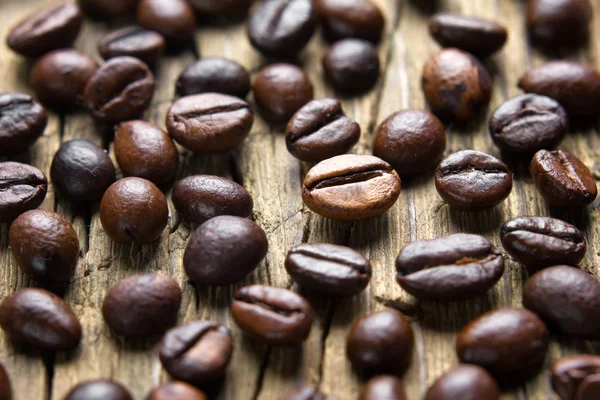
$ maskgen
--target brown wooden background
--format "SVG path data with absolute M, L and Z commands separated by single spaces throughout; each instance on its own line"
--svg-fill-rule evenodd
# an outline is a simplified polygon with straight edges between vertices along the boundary
M 170 379 L 161 368 L 155 349 L 158 338 L 132 342 L 113 336 L 103 322 L 100 310 L 105 291 L 122 278 L 144 270 L 171 275 L 181 284 L 184 294 L 179 320 L 217 319 L 232 328 L 235 338 L 235 350 L 224 384 L 215 390 L 219 399 L 276 399 L 299 383 L 313 383 L 342 400 L 356 398 L 362 384 L 352 371 L 344 353 L 346 330 L 353 319 L 375 310 L 394 306 L 412 319 L 416 338 L 412 364 L 403 378 L 411 399 L 419 399 L 436 377 L 457 362 L 454 349 L 456 332 L 470 320 L 489 309 L 502 306 L 520 306 L 524 271 L 509 258 L 505 275 L 487 297 L 467 302 L 444 304 L 417 302 L 401 290 L 395 282 L 394 261 L 401 247 L 413 240 L 463 232 L 480 233 L 500 246 L 497 234 L 504 221 L 519 215 L 551 215 L 566 219 L 585 231 L 589 246 L 583 267 L 597 274 L 600 256 L 597 202 L 583 212 L 550 209 L 535 191 L 523 162 L 509 162 L 517 180 L 508 201 L 488 212 L 470 214 L 449 209 L 437 196 L 431 175 L 403 182 L 403 190 L 398 202 L 387 215 L 369 221 L 349 223 L 326 220 L 310 212 L 302 203 L 300 192 L 302 179 L 308 168 L 286 152 L 282 126 L 270 126 L 258 117 L 245 144 L 232 154 L 209 156 L 182 152 L 181 177 L 198 173 L 220 174 L 236 180 L 249 190 L 255 201 L 254 219 L 266 230 L 270 243 L 269 255 L 252 276 L 234 287 L 194 289 L 184 274 L 181 262 L 187 239 L 196 227 L 178 219 L 171 205 L 170 223 L 158 242 L 147 246 L 122 246 L 113 244 L 102 230 L 98 215 L 98 204 L 78 206 L 58 199 L 51 186 L 42 208 L 56 210 L 73 222 L 81 242 L 81 260 L 65 295 L 84 326 L 83 342 L 76 351 L 52 355 L 13 347 L 3 336 L 0 342 L 0 357 L 11 374 L 16 400 L 61 399 L 76 382 L 108 376 L 125 384 L 139 400 L 156 384 Z M 426 107 L 420 85 L 421 70 L 427 58 L 439 48 L 428 36 L 425 20 L 433 11 L 447 11 L 492 18 L 510 27 L 510 37 L 503 51 L 485 63 L 494 77 L 494 91 L 490 109 L 520 92 L 516 85 L 518 77 L 532 66 L 539 65 L 549 58 L 527 45 L 524 26 L 525 0 L 376 0 L 386 15 L 386 35 L 379 48 L 383 74 L 376 88 L 363 97 L 343 100 L 346 113 L 360 123 L 363 133 L 355 152 L 369 154 L 374 127 L 391 113 L 402 109 Z M 375 271 L 370 285 L 362 295 L 341 301 L 309 295 L 318 315 L 308 341 L 301 347 L 285 349 L 268 348 L 246 339 L 234 325 L 228 310 L 231 294 L 238 287 L 255 282 L 296 289 L 282 266 L 287 250 L 300 242 L 328 242 L 352 246 L 370 257 Z M 158 87 L 145 119 L 164 127 L 164 116 L 174 97 L 174 83 L 182 68 L 200 56 L 224 56 L 240 62 L 254 74 L 267 62 L 250 47 L 243 25 L 221 27 L 202 24 L 195 38 L 196 53 L 189 52 L 165 58 L 157 68 Z M 52 157 L 62 141 L 85 137 L 110 149 L 110 138 L 84 112 L 65 115 L 52 114 L 46 132 L 29 153 L 13 157 L 48 172 Z M 30 63 L 6 49 L 4 39 L 12 24 L 49 0 L 4 0 L 0 1 L 0 90 L 31 92 L 26 82 Z M 478 121 L 459 127 L 448 123 L 448 153 L 469 147 L 499 155 L 486 130 L 487 113 Z M 578 155 L 595 172 L 600 172 L 598 125 L 581 127 L 576 126 L 560 147 Z M 20 287 L 36 286 L 18 270 L 7 245 L 7 225 L 0 227 L 0 299 Z M 316 98 L 335 95 L 323 82 L 320 59 L 326 45 L 317 34 L 299 59 L 314 81 Z M 501 399 L 554 399 L 545 371 L 522 386 L 505 391 Z M 554 57 L 564 56 L 600 67 L 600 4 L 594 0 L 593 44 L 576 53 L 557 50 Z M 87 21 L 75 47 L 97 58 L 96 41 L 114 27 Z M 554 337 L 546 364 L 569 352 L 599 352 L 599 345 Z

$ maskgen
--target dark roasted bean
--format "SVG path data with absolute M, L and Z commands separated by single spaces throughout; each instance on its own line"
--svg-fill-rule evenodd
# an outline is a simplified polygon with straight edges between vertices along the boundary
M 530 0 L 527 4 L 527 26 L 528 32 L 534 41 L 548 48 L 555 48 L 561 45 L 575 45 L 580 44 L 588 38 L 589 32 L 589 26 L 593 16 L 593 10 L 589 0 Z
M 335 398 L 324 394 L 320 392 L 318 388 L 312 385 L 307 384 L 300 387 L 286 394 L 282 398 L 282 400 L 335 400 Z
M 164 384 L 152 390 L 152 391 L 145 400 L 209 400 L 204 393 L 198 389 L 192 386 L 182 382 L 175 382 L 177 381 Z
M 45 109 L 28 95 L 19 93 L 0 93 L 0 155 L 5 155 L 25 150 L 31 146 L 43 133 L 47 125 L 48 118 Z
M 202 15 L 221 18 L 234 18 L 244 16 L 248 11 L 254 0 L 188 0 L 195 9 Z
M 207 57 L 199 60 L 185 68 L 179 77 L 176 83 L 176 91 L 179 96 L 187 96 L 195 94 L 215 92 L 230 95 L 244 99 L 248 94 L 250 90 L 250 77 L 245 68 L 236 62 L 225 58 L 215 57 Z
M 47 179 L 44 173 L 35 167 L 25 164 L 14 162 L 0 162 L 0 222 L 11 222 L 21 214 L 29 210 L 35 209 L 42 204 L 46 196 L 48 186 Z
M 63 400 L 133 400 L 133 398 L 126 388 L 119 383 L 118 382 L 106 379 L 97 379 L 83 382 L 75 386 L 66 396 Z
M 159 33 L 168 40 L 173 42 L 191 38 L 195 31 L 197 22 L 194 10 L 187 0 L 140 0 L 137 9 L 137 20 L 138 24 L 145 28 Z
M 322 62 L 324 74 L 327 81 L 337 92 L 348 94 L 352 94 L 361 93 L 370 90 L 376 83 L 380 74 L 380 67 L 379 58 L 375 46 L 368 41 L 357 39 L 345 39 L 337 42 L 327 51 L 323 57 Z
M 553 364 L 551 370 L 551 381 L 553 389 L 557 393 L 561 400 L 591 400 L 599 398 L 600 395 L 598 383 L 600 380 L 600 357 L 594 355 L 580 354 L 574 355 L 564 356 Z
M 493 377 L 485 370 L 479 366 L 464 364 L 455 367 L 443 374 L 434 382 L 425 395 L 424 400 L 489 400 L 500 400 L 500 392 L 497 384 Z
M 139 1 L 139 0 L 77 0 L 77 2 L 88 17 L 98 20 L 105 19 L 110 19 L 120 17 L 124 15 L 133 13 Z
M 0 362 L 0 400 L 12 400 L 13 396 L 10 378 L 3 364 Z
M 106 36 L 98 42 L 98 51 L 104 60 L 122 56 L 129 56 L 137 58 L 149 65 L 155 65 L 163 54 L 166 46 L 165 40 L 159 33 L 136 26 L 132 26 L 120 29 Z
M 379 8 L 371 0 L 315 0 L 315 7 L 322 20 L 323 35 L 328 41 L 333 42 L 341 39 L 350 38 L 355 38 L 364 39 L 377 44 L 381 38 L 385 22 L 384 16 Z
M 359 400 L 407 400 L 406 394 L 402 382 L 396 377 L 392 375 L 380 375 L 369 380 L 366 385 L 360 393 Z

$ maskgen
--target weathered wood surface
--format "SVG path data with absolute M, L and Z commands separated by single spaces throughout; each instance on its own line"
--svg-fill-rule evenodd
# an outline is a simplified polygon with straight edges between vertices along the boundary
M 170 223 L 158 242 L 148 246 L 121 246 L 113 244 L 103 232 L 98 215 L 98 204 L 77 206 L 60 199 L 51 188 L 42 208 L 55 209 L 73 222 L 81 241 L 81 257 L 76 274 L 64 295 L 80 318 L 85 331 L 81 347 L 68 354 L 41 354 L 12 346 L 2 335 L 0 355 L 12 378 L 16 400 L 62 399 L 71 386 L 83 380 L 102 377 L 116 379 L 128 387 L 137 399 L 143 399 L 151 387 L 170 378 L 161 369 L 155 349 L 159 337 L 141 341 L 126 341 L 111 334 L 102 319 L 100 309 L 105 292 L 117 281 L 138 271 L 153 271 L 173 276 L 185 292 L 179 320 L 216 319 L 233 328 L 236 349 L 223 384 L 210 388 L 211 395 L 219 399 L 276 399 L 299 383 L 313 383 L 342 400 L 355 399 L 363 382 L 352 372 L 344 351 L 346 333 L 351 320 L 375 310 L 394 306 L 412 319 L 417 341 L 411 366 L 403 378 L 411 399 L 418 399 L 435 378 L 457 362 L 454 347 L 456 332 L 470 320 L 491 308 L 520 304 L 522 283 L 526 276 L 521 267 L 509 259 L 504 277 L 486 298 L 446 305 L 415 301 L 396 285 L 393 262 L 400 248 L 411 241 L 459 232 L 481 233 L 500 246 L 497 233 L 504 220 L 520 215 L 553 215 L 571 222 L 584 230 L 590 246 L 583 268 L 598 274 L 600 227 L 596 203 L 581 213 L 549 208 L 535 191 L 523 162 L 510 161 L 516 180 L 514 190 L 506 202 L 489 212 L 471 214 L 449 209 L 436 195 L 431 174 L 404 182 L 401 197 L 389 213 L 374 220 L 352 223 L 329 221 L 310 212 L 300 200 L 301 179 L 310 166 L 295 160 L 286 150 L 281 126 L 270 126 L 258 116 L 251 133 L 242 147 L 230 154 L 209 156 L 181 151 L 181 177 L 196 173 L 211 173 L 229 177 L 243 184 L 255 198 L 254 219 L 266 230 L 270 243 L 269 255 L 252 276 L 234 287 L 194 289 L 184 274 L 181 262 L 187 239 L 196 227 L 178 218 L 171 205 Z M 428 36 L 425 20 L 434 11 L 448 11 L 497 19 L 510 27 L 510 38 L 504 50 L 485 63 L 494 77 L 494 94 L 489 110 L 520 92 L 515 83 L 524 71 L 550 58 L 567 57 L 600 67 L 600 5 L 594 0 L 593 43 L 575 54 L 558 49 L 553 56 L 541 54 L 526 43 L 523 17 L 525 1 L 516 0 L 376 0 L 386 15 L 386 35 L 379 48 L 384 73 L 375 90 L 363 97 L 342 99 L 346 113 L 358 121 L 364 133 L 354 152 L 370 154 L 373 129 L 390 114 L 401 109 L 426 107 L 419 82 L 424 61 L 439 47 Z M 301 242 L 326 242 L 349 245 L 369 256 L 375 269 L 372 282 L 363 294 L 352 299 L 334 300 L 307 294 L 319 315 L 304 346 L 288 349 L 271 349 L 248 340 L 233 323 L 227 309 L 234 289 L 255 282 L 296 289 L 282 265 L 288 248 Z M 254 73 L 268 62 L 250 47 L 243 24 L 224 26 L 203 23 L 196 36 L 196 50 L 166 57 L 157 68 L 158 88 L 146 118 L 164 127 L 164 115 L 174 97 L 174 82 L 181 69 L 198 56 L 225 56 L 238 61 Z M 110 128 L 98 126 L 83 112 L 65 115 L 51 114 L 46 133 L 28 153 L 13 157 L 48 172 L 51 159 L 61 142 L 75 138 L 87 138 L 111 150 Z M 500 156 L 486 131 L 487 114 L 465 126 L 447 125 L 449 153 L 470 147 Z M 2 40 L 0 44 L 0 90 L 30 92 L 26 79 L 30 64 L 8 50 Z M 597 174 L 600 170 L 598 129 L 575 126 L 561 147 L 580 156 Z M 7 246 L 7 225 L 0 227 L 1 299 L 17 288 L 36 285 L 20 273 Z M 298 60 L 314 81 L 316 98 L 336 95 L 323 83 L 320 59 L 326 46 L 317 34 Z M 39 6 L 47 4 L 47 0 L 4 0 L 0 5 L 0 35 L 3 39 L 12 24 Z M 501 399 L 554 399 L 547 376 L 543 371 L 520 387 L 505 390 Z M 577 352 L 600 352 L 598 344 L 554 337 L 546 366 L 562 354 Z M 87 21 L 76 47 L 97 58 L 95 41 L 114 27 Z

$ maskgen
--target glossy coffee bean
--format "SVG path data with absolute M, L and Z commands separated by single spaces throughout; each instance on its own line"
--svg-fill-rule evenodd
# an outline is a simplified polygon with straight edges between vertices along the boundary
M 79 257 L 79 242 L 77 234 L 70 223 L 57 213 L 51 211 L 37 210 L 31 210 L 22 214 L 11 224 L 9 232 L 9 245 L 22 271 L 37 281 L 48 283 L 65 283 L 69 281 L 76 267 Z
M 14 162 L 0 162 L 0 222 L 10 222 L 26 211 L 33 210 L 40 206 L 45 199 L 48 187 L 47 179 L 44 173 L 35 167 L 25 164 Z
M 75 386 L 66 396 L 63 400 L 133 400 L 133 398 L 126 388 L 118 382 L 106 379 L 98 379 L 83 382 Z
M 6 42 L 9 48 L 18 53 L 24 56 L 31 57 L 38 57 L 50 51 L 71 46 L 78 35 L 83 21 L 83 16 L 79 8 L 75 5 L 69 3 L 56 6 L 46 7 L 34 13 L 18 23 L 9 33 Z
M 152 390 L 146 399 L 147 400 L 209 400 L 204 393 L 195 387 L 185 383 L 176 381 L 164 384 Z
M 380 9 L 370 0 L 315 0 L 315 8 L 320 16 L 322 21 L 323 36 L 329 41 L 332 42 L 347 38 L 355 38 L 364 39 L 377 44 L 381 38 L 385 23 L 384 17 Z
M 173 187 L 172 198 L 173 204 L 178 213 L 187 220 L 200 224 L 219 215 L 231 215 L 241 217 L 248 217 L 252 214 L 253 202 L 251 195 L 240 185 L 228 179 L 222 177 L 209 175 L 193 175 L 185 178 L 177 182 Z
M 446 138 L 444 126 L 436 116 L 425 110 L 404 110 L 391 115 L 379 125 L 375 133 L 373 148 L 373 154 L 391 164 L 399 175 L 404 176 L 422 173 L 434 169 L 441 159 L 446 147 Z
M 162 0 L 140 0 L 137 9 L 137 21 L 139 25 L 149 30 L 157 32 L 170 41 L 178 41 L 191 38 L 195 31 L 197 22 L 194 10 L 187 0 L 170 0 L 166 2 Z
M 320 392 L 318 388 L 315 386 L 307 384 L 295 389 L 290 392 L 285 394 L 282 398 L 282 400 L 336 400 L 335 397 L 328 396 Z
M 594 117 L 600 113 L 600 74 L 597 70 L 585 65 L 569 61 L 552 61 L 530 70 L 520 78 L 518 84 L 520 88 L 529 93 L 534 93 L 547 96 L 559 102 L 570 114 Z
M 98 42 L 98 51 L 104 60 L 124 56 L 131 56 L 139 59 L 148 65 L 155 65 L 164 53 L 166 43 L 164 38 L 159 33 L 136 26 L 130 26 L 113 32 L 106 36 Z
M 244 218 L 235 216 L 217 216 L 205 222 L 195 231 L 187 245 L 184 255 L 183 262 L 186 273 L 197 285 L 229 285 L 242 280 L 254 270 L 267 254 L 268 242 L 265 232 L 254 222 Z
M 306 175 L 302 190 L 302 197 L 304 202 L 311 210 L 324 217 L 339 220 L 361 220 L 375 217 L 384 213 L 395 203 L 399 196 L 401 187 L 400 178 L 388 163 L 376 157 L 363 155 L 341 155 L 322 161 L 312 168 Z
M 545 325 L 536 315 L 524 309 L 518 308 L 500 308 L 486 313 L 472 321 L 462 329 L 458 336 L 456 346 L 458 357 L 461 362 L 479 365 L 493 373 L 524 372 L 541 365 L 545 358 L 548 347 L 549 335 Z
M 241 144 L 250 131 L 254 120 L 253 112 L 248 103 L 236 97 L 217 93 L 207 93 L 183 97 L 176 101 L 169 109 L 166 119 L 167 130 L 174 140 L 191 151 L 206 153 L 225 152 L 233 149 Z
M 116 334 L 128 337 L 140 337 L 160 333 L 166 330 L 176 322 L 182 297 L 181 290 L 176 281 L 167 276 L 148 273 L 131 276 L 121 280 L 108 291 L 103 301 L 102 312 L 105 322 Z
M 188 0 L 193 7 L 202 15 L 226 19 L 244 16 L 248 11 L 254 0 Z
M 587 246 L 585 238 L 582 232 L 574 226 L 558 219 L 546 217 L 519 217 L 506 222 L 501 228 L 500 237 L 504 249 L 515 259 L 533 270 L 561 264 L 571 265 L 575 266 L 584 258 Z
M 245 68 L 236 62 L 225 58 L 215 57 L 207 57 L 199 60 L 185 68 L 179 77 L 176 83 L 176 91 L 179 96 L 187 96 L 195 94 L 215 92 L 230 95 L 244 99 L 248 94 L 250 90 L 250 77 Z
M 3 364 L 0 362 L 0 400 L 12 400 L 13 397 L 11 384 L 10 379 Z
M 508 35 L 507 31 L 505 27 L 493 21 L 485 19 L 446 13 L 437 13 L 429 19 L 429 31 L 432 37 L 443 47 L 454 47 L 478 56 L 486 57 L 500 50 L 504 45 L 507 39 Z
M 5 155 L 26 150 L 42 135 L 47 125 L 48 118 L 45 109 L 28 95 L 20 93 L 0 93 L 0 155 Z
M 162 364 L 169 374 L 176 379 L 198 386 L 222 377 L 233 353 L 233 342 L 230 330 L 217 322 L 205 321 L 198 321 L 174 328 L 168 331 L 163 338 L 159 348 L 159 356 Z
M 337 99 L 326 98 L 311 101 L 297 111 L 286 126 L 286 145 L 289 152 L 297 158 L 303 161 L 317 162 L 338 155 L 346 153 L 358 142 L 360 135 L 360 126 L 353 120 L 346 117 L 342 109 L 341 103 Z
M 369 90 L 375 86 L 380 74 L 380 65 L 377 50 L 370 42 L 364 40 L 354 39 L 346 39 L 336 42 L 323 56 L 322 63 L 325 77 L 327 81 L 336 91 L 348 94 L 361 93 Z
M 365 289 L 371 279 L 371 263 L 366 257 L 351 248 L 329 244 L 314 244 L 303 243 L 289 250 L 285 263 L 285 268 L 295 282 L 304 289 L 337 296 L 353 296 Z
M 116 18 L 131 13 L 135 10 L 139 0 L 77 0 L 77 3 L 86 15 L 95 20 L 110 19 Z
M 425 394 L 424 400 L 454 400 L 458 399 L 465 400 L 500 400 L 500 392 L 497 384 L 493 377 L 484 369 L 476 365 L 462 364 L 453 368 L 442 375 L 435 381 Z
M 4 331 L 14 342 L 48 351 L 56 351 L 72 349 L 79 344 L 82 332 L 81 327 L 77 317 L 67 303 L 59 297 L 48 291 L 42 289 L 26 288 L 17 290 L 4 299 L 0 306 L 0 325 Z
M 56 50 L 45 55 L 36 62 L 30 74 L 30 83 L 37 97 L 42 103 L 54 108 L 66 108 L 81 104 L 83 91 L 90 77 L 94 74 L 98 67 L 96 61 L 86 55 L 75 50 L 67 49 L 69 50 Z
M 533 94 L 524 94 L 508 100 L 498 107 L 490 117 L 489 122 L 489 131 L 495 144 L 504 151 L 516 153 L 533 153 L 542 149 L 551 149 L 558 145 L 563 139 L 569 128 L 567 113 L 559 103 L 549 97 Z
M 170 183 L 175 179 L 179 162 L 179 155 L 176 147 L 167 133 L 154 125 L 144 121 L 137 120 L 120 124 L 116 130 L 114 140 L 114 149 L 117 161 L 121 170 L 125 176 L 133 176 L 146 179 L 158 185 Z
M 490 101 L 492 88 L 492 80 L 484 66 L 475 57 L 468 53 L 454 48 L 442 50 L 431 57 L 424 67 L 422 85 L 425 96 L 434 113 L 460 121 L 467 121 L 473 119 L 481 108 L 487 105 Z
M 462 150 L 447 157 L 438 165 L 435 175 L 435 186 L 441 198 L 453 208 L 471 212 L 486 210 L 494 207 L 507 198 L 512 190 L 513 183 L 512 174 L 508 168 L 503 162 L 488 154 L 473 150 Z
M 594 355 L 578 354 L 565 356 L 558 360 L 552 365 L 551 372 L 551 383 L 554 390 L 561 400 L 590 400 L 596 398 L 600 395 L 598 391 L 598 382 L 600 378 L 600 357 Z
M 76 202 L 92 202 L 100 199 L 109 187 L 115 182 L 116 172 L 112 161 L 106 152 L 87 139 L 75 139 L 63 143 L 54 156 L 50 171 L 52 182 L 63 198 Z
M 407 400 L 403 384 L 398 378 L 392 375 L 380 375 L 369 380 L 359 395 L 359 400 L 379 400 L 383 399 L 390 400 Z
M 151 182 L 141 178 L 132 177 L 119 180 L 109 187 L 102 198 L 100 206 L 100 217 L 103 228 L 111 239 L 120 244 L 147 244 L 157 240 L 168 223 L 168 208 L 166 199 L 163 193 Z
M 285 289 L 260 285 L 253 285 L 241 288 L 234 293 L 231 311 L 233 319 L 240 328 L 256 340 L 270 346 L 293 346 L 299 344 L 308 337 L 314 317 L 312 307 L 302 296 Z
M 548 47 L 555 47 L 558 45 L 568 45 L 579 44 L 585 40 L 589 34 L 589 26 L 593 16 L 593 10 L 589 0 L 532 0 L 527 3 L 527 25 L 528 33 L 534 41 Z
M 281 122 L 288 121 L 300 108 L 313 99 L 313 86 L 311 81 L 307 74 L 301 69 L 291 64 L 272 64 L 262 69 L 254 80 L 253 88 L 255 100 L 262 110 L 267 119 L 274 122 Z
M 355 321 L 351 327 L 346 340 L 346 354 L 355 369 L 360 372 L 370 375 L 385 373 L 397 373 L 402 371 L 409 363 L 411 356 L 414 340 L 413 332 L 409 321 L 398 311 L 389 309 L 368 315 Z

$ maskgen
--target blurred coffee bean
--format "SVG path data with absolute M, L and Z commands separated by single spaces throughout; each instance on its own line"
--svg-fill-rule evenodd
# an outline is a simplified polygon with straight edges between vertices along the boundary
M 28 95 L 20 93 L 0 93 L 0 155 L 5 155 L 26 150 L 42 135 L 47 125 L 48 119 L 45 109 Z
M 315 0 L 315 8 L 320 16 L 322 25 L 323 34 L 326 39 L 331 42 L 347 38 L 355 38 L 364 39 L 376 43 L 380 41 L 383 31 L 385 23 L 384 17 L 380 9 L 370 0 Z
M 355 94 L 365 92 L 374 87 L 380 75 L 380 65 L 377 50 L 370 42 L 364 40 L 354 39 L 346 39 L 336 42 L 323 56 L 322 63 L 325 77 L 328 83 L 338 92 L 346 94 Z
M 554 48 L 561 45 L 577 45 L 586 40 L 589 34 L 589 26 L 593 16 L 593 10 L 589 0 L 529 0 L 527 3 L 527 26 L 528 32 L 533 41 L 549 48 Z
M 99 379 L 95 380 L 85 381 L 75 386 L 66 396 L 63 400 L 133 400 L 133 398 L 126 388 L 118 382 L 106 379 Z
M 110 19 L 122 17 L 123 15 L 130 14 L 135 10 L 139 0 L 77 0 L 78 4 L 88 17 L 97 20 Z
M 139 25 L 149 30 L 158 32 L 169 41 L 175 43 L 192 37 L 196 29 L 197 22 L 195 12 L 187 0 L 140 0 L 137 9 L 137 21 Z
M 476 365 L 462 364 L 451 369 L 439 377 L 430 387 L 425 395 L 424 400 L 475 400 L 479 399 L 492 400 L 500 400 L 500 392 L 497 384 L 493 377 L 484 369 Z
M 176 91 L 179 96 L 187 96 L 195 94 L 208 93 L 212 92 L 226 94 L 244 99 L 248 94 L 250 90 L 250 77 L 245 68 L 236 62 L 225 58 L 215 57 L 207 57 L 199 60 L 185 68 L 179 77 L 176 83 Z
M 25 164 L 14 162 L 0 162 L 0 222 L 11 222 L 24 212 L 35 209 L 40 206 L 45 199 L 48 187 L 47 179 L 44 173 L 35 167 Z
M 551 372 L 551 383 L 554 390 L 562 400 L 590 400 L 598 398 L 599 392 L 598 391 L 600 379 L 600 357 L 595 355 L 580 354 L 565 356 L 558 360 L 552 365 Z
M 392 375 L 381 375 L 370 379 L 362 390 L 359 396 L 359 400 L 380 400 L 384 399 L 389 400 L 407 400 L 403 384 L 398 378 Z
M 151 67 L 156 64 L 164 53 L 166 43 L 164 38 L 159 33 L 136 26 L 130 26 L 113 32 L 101 39 L 98 43 L 98 51 L 104 60 L 124 56 L 131 56 L 139 59 Z
M 209 400 L 204 393 L 198 389 L 186 383 L 174 381 L 162 385 L 152 390 L 146 399 L 147 400 Z

